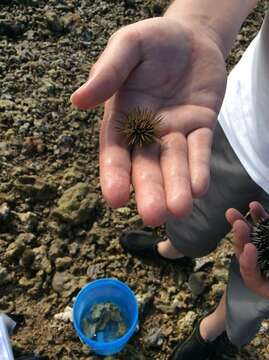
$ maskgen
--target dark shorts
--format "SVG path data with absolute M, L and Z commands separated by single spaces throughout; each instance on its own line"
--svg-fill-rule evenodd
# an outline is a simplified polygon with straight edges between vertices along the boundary
M 225 218 L 225 213 L 228 208 L 233 207 L 245 214 L 248 210 L 248 206 L 249 202 L 256 200 L 261 202 L 264 206 L 268 208 L 269 202 L 269 197 L 249 176 L 241 164 L 226 138 L 226 137 L 219 124 L 218 124 L 215 131 L 212 149 L 211 168 L 211 181 L 207 194 L 200 199 L 194 200 L 193 209 L 191 215 L 187 218 L 179 220 L 172 216 L 167 221 L 166 228 L 167 234 L 174 247 L 187 256 L 194 258 L 205 256 L 214 250 L 222 238 L 230 231 L 230 227 Z M 260 327 L 261 321 L 265 318 L 269 318 L 269 300 L 263 299 L 259 297 L 248 289 L 245 286 L 239 271 L 237 260 L 234 258 L 231 264 L 229 280 L 227 292 L 227 313 L 226 330 L 231 341 L 236 345 L 240 346 L 248 343 L 255 335 Z

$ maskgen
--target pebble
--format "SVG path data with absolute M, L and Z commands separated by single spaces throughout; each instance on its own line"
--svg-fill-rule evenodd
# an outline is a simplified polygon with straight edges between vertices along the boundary
M 148 348 L 160 348 L 162 345 L 164 341 L 164 335 L 162 334 L 162 330 L 159 328 L 155 328 L 155 327 L 151 329 L 150 329 L 149 333 L 145 336 L 144 341 L 145 346 Z
M 20 264 L 24 267 L 28 269 L 32 267 L 31 266 L 33 263 L 35 259 L 35 254 L 33 250 L 31 249 L 26 249 L 23 253 L 20 260 Z
M 62 258 L 57 258 L 55 262 L 55 264 L 56 270 L 62 271 L 60 270 L 67 270 L 65 269 L 69 268 L 73 261 L 73 259 L 67 256 L 66 256 Z
M 53 260 L 64 255 L 66 245 L 64 241 L 61 239 L 56 239 L 52 241 L 48 252 L 49 257 Z
M 77 225 L 85 223 L 91 223 L 95 220 L 96 216 L 96 212 L 98 203 L 98 195 L 91 192 L 88 184 L 84 183 L 78 183 L 64 192 L 58 202 L 58 207 L 54 209 L 52 215 L 56 220 L 68 223 L 71 225 Z
M 207 280 L 207 273 L 203 272 L 198 272 L 191 274 L 188 281 L 188 284 L 192 292 L 192 294 L 196 297 L 200 295 L 204 292 L 207 285 L 206 278 Z
M 0 223 L 2 222 L 6 222 L 9 218 L 11 214 L 11 210 L 8 205 L 7 203 L 2 203 L 4 204 L 0 205 Z
M 152 292 L 146 292 L 148 293 L 141 294 L 137 294 L 136 296 L 139 307 L 140 316 L 142 317 L 146 316 L 146 314 L 150 306 L 152 305 L 154 297 L 154 293 Z
M 4 35 L 11 38 L 16 38 L 23 34 L 24 30 L 24 28 L 23 24 L 19 22 L 11 21 L 0 19 L 0 36 L 3 35 Z
M 63 312 L 58 313 L 54 315 L 54 319 L 58 321 L 62 321 L 66 323 L 71 322 L 72 322 L 72 308 L 69 306 L 67 306 L 64 310 Z
M 64 23 L 62 19 L 54 12 L 50 12 L 48 10 L 45 14 L 45 18 L 48 27 L 51 32 L 58 35 L 64 32 Z
M 130 216 L 131 212 L 131 209 L 127 207 L 121 207 L 123 208 L 119 208 L 115 211 L 122 215 L 126 216 L 126 217 Z
M 2 286 L 9 282 L 11 279 L 11 278 L 8 273 L 8 270 L 4 267 L 0 265 L 0 286 Z
M 52 286 L 53 290 L 64 298 L 68 298 L 77 290 L 85 285 L 87 281 L 87 278 L 82 276 L 78 277 L 75 276 L 67 271 L 63 272 L 56 271 L 52 279 Z

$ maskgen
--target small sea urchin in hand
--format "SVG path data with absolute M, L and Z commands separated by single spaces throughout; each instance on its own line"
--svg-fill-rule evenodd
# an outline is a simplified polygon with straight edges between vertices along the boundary
M 133 146 L 137 145 L 140 147 L 154 143 L 156 140 L 158 132 L 160 129 L 160 125 L 163 117 L 159 115 L 149 109 L 142 109 L 138 107 L 130 111 L 126 116 L 126 117 L 119 122 L 118 130 L 127 140 L 129 146 Z
M 253 226 L 253 229 L 251 235 L 251 239 L 252 243 L 256 246 L 258 254 L 258 263 L 260 267 L 262 274 L 266 276 L 267 277 L 269 277 L 269 219 L 263 219 Z

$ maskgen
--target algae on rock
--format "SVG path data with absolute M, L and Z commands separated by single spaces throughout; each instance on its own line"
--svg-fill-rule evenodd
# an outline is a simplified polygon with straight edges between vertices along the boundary
M 65 191 L 61 198 L 59 199 L 58 203 L 58 207 L 53 211 L 52 215 L 59 221 L 66 222 L 74 226 L 84 223 L 91 223 L 95 220 L 98 201 L 98 195 L 94 193 L 91 193 L 88 184 L 84 183 L 77 183 L 77 184 Z

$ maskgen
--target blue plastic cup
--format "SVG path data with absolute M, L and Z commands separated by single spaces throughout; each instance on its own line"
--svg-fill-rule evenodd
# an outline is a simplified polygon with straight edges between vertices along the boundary
M 120 352 L 129 340 L 137 328 L 138 320 L 138 304 L 135 295 L 127 285 L 120 281 L 115 279 L 100 279 L 87 284 L 79 293 L 76 298 L 73 308 L 73 321 L 74 327 L 80 339 L 99 355 L 108 356 Z M 96 341 L 86 336 L 83 331 L 81 325 L 82 320 L 86 314 L 89 314 L 90 309 L 94 304 L 103 303 L 108 301 L 113 303 L 118 306 L 127 324 L 128 328 L 125 334 L 121 337 L 115 340 L 108 342 L 104 342 Z

